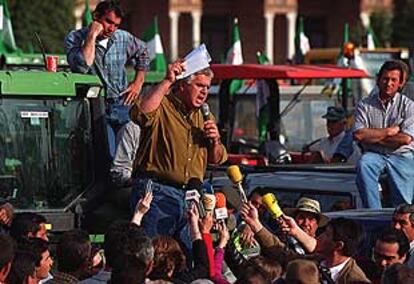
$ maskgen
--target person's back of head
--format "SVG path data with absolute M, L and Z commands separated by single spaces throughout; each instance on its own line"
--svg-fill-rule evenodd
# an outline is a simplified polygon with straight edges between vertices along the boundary
M 87 269 L 90 263 L 91 245 L 89 240 L 89 236 L 86 232 L 81 230 L 77 229 L 65 232 L 61 237 L 57 246 L 56 252 L 58 267 L 58 271 L 71 274 L 77 273 Z
M 179 272 L 185 269 L 186 258 L 180 246 L 176 240 L 169 236 L 157 236 L 152 241 L 154 249 L 154 264 L 149 278 L 153 280 L 159 279 L 170 280 L 174 273 Z
M 9 236 L 4 234 L 0 234 L 0 281 L 4 281 L 7 276 L 9 272 L 10 268 L 15 252 L 15 245 L 13 239 Z
M 313 261 L 301 259 L 297 259 L 292 261 L 288 263 L 286 272 L 285 281 L 288 284 L 319 284 L 320 282 L 319 271 L 316 265 Z
M 110 283 L 117 284 L 143 283 L 145 279 L 146 274 L 146 264 L 133 255 L 124 255 L 120 261 L 123 264 L 120 266 L 116 266 L 112 271 Z
M 272 282 L 281 277 L 282 273 L 282 268 L 280 263 L 273 259 L 262 256 L 256 256 L 248 260 L 248 264 L 255 265 L 263 269 L 263 271 L 267 273 Z
M 123 222 L 115 223 L 105 236 L 104 249 L 107 260 L 108 266 L 112 268 L 123 268 L 123 262 L 126 256 L 133 256 L 142 262 L 146 264 L 147 270 L 151 268 L 154 255 L 154 250 L 151 239 L 147 237 L 142 229 L 134 224 Z
M 250 265 L 248 264 L 242 269 L 241 274 L 238 279 L 235 283 L 238 284 L 270 284 L 271 280 L 269 274 L 265 272 L 262 268 L 256 265 L 252 264 Z
M 10 228 L 10 234 L 16 241 L 20 241 L 21 239 L 33 237 L 42 237 L 38 235 L 42 229 L 41 225 L 46 223 L 46 218 L 40 214 L 29 212 L 25 212 L 23 213 L 19 213 L 15 214 L 15 215 Z
M 114 267 L 117 258 L 123 253 L 125 245 L 127 242 L 128 236 L 128 232 L 131 226 L 130 222 L 126 221 L 118 221 L 112 224 L 111 224 L 108 230 L 105 234 L 105 237 L 103 247 L 107 266 L 111 268 Z
M 412 269 L 403 264 L 401 264 L 397 263 L 392 265 L 384 271 L 381 281 L 382 284 L 409 284 L 414 283 L 414 269 Z
M 17 251 L 13 260 L 11 268 L 6 280 L 6 283 L 11 284 L 16 284 L 35 283 L 32 281 L 36 281 L 35 271 L 36 269 L 35 260 L 35 256 L 31 252 L 25 251 Z
M 139 260 L 144 262 L 147 266 L 153 261 L 154 257 L 154 249 L 152 239 L 146 236 L 142 229 L 134 224 L 132 224 L 128 232 L 128 241 L 126 245 L 126 253 L 133 255 L 139 259 Z
M 350 257 L 353 256 L 357 253 L 360 246 L 363 241 L 364 237 L 364 232 L 362 226 L 358 223 L 352 220 L 344 218 L 331 219 L 328 225 L 332 228 L 333 236 L 333 241 L 339 241 L 343 242 L 343 246 L 341 250 L 341 255 Z

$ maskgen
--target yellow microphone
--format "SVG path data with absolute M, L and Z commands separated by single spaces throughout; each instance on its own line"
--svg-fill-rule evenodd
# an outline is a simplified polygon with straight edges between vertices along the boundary
M 264 195 L 263 195 L 262 199 L 263 203 L 273 218 L 277 220 L 278 219 L 283 218 L 283 212 L 278 204 L 278 202 L 274 194 L 272 193 L 268 193 Z M 300 243 L 293 237 L 289 235 L 285 235 L 286 242 L 290 248 L 300 255 L 305 255 L 305 251 L 302 247 Z
M 274 219 L 278 219 L 283 216 L 283 212 L 278 204 L 278 202 L 274 194 L 272 193 L 268 193 L 264 195 L 263 195 L 262 199 L 263 203 Z
M 240 195 L 242 202 L 247 202 L 247 198 L 244 190 L 241 184 L 243 179 L 242 173 L 241 172 L 239 166 L 235 165 L 234 165 L 227 167 L 227 174 L 232 183 L 236 185 Z

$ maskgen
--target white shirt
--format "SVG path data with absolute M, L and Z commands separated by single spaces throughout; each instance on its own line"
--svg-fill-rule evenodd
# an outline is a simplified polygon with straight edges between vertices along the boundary
M 106 49 L 108 44 L 109 38 L 106 38 L 102 40 L 97 43 L 102 46 Z
M 331 276 L 332 280 L 335 282 L 337 279 L 340 273 L 343 269 L 350 259 L 351 258 L 347 258 L 345 261 L 340 264 L 337 265 L 330 268 L 329 269 Z M 326 267 L 326 262 L 322 260 L 321 265 Z
M 338 145 L 345 135 L 345 130 L 338 135 L 330 139 L 328 137 L 322 138 L 317 142 L 309 147 L 310 152 L 311 151 L 319 151 L 324 152 L 325 156 L 331 159 Z
M 410 243 L 410 248 L 408 252 L 408 256 L 407 254 L 408 259 L 406 264 L 410 269 L 414 268 L 414 241 L 413 241 L 411 242 Z
M 327 137 L 323 138 L 322 138 L 317 142 L 309 147 L 310 152 L 311 151 L 318 151 L 323 152 L 324 156 L 330 159 L 332 159 L 332 157 L 335 153 L 338 146 L 344 137 L 345 137 L 346 133 L 345 131 L 344 131 L 339 134 L 331 139 Z M 348 163 L 350 163 L 354 164 L 359 158 L 361 154 L 359 148 L 357 147 L 355 143 L 353 143 L 353 146 L 354 150 L 351 156 L 347 159 Z

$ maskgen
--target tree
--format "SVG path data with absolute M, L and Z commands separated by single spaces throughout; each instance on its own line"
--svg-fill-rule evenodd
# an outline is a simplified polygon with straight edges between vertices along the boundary
M 394 0 L 394 7 L 392 25 L 392 45 L 395 46 L 409 47 L 413 47 L 414 39 L 414 34 L 411 29 L 414 25 L 414 0 Z
M 38 33 L 45 47 L 46 52 L 53 53 L 63 53 L 64 50 L 63 45 L 64 38 L 70 29 L 73 29 L 75 21 L 73 14 L 75 1 L 71 0 L 9 0 L 9 5 L 12 23 L 15 34 L 16 42 L 18 47 L 25 51 L 31 51 L 40 52 L 40 48 L 34 36 L 35 31 Z

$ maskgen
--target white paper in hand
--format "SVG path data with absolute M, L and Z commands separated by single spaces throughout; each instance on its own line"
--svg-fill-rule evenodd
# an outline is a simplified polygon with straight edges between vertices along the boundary
M 177 79 L 182 79 L 187 77 L 201 70 L 210 66 L 209 63 L 211 61 L 211 57 L 206 48 L 205 44 L 201 44 L 200 46 L 194 49 L 188 54 L 185 56 L 184 60 L 184 64 L 186 69 L 183 73 L 178 76 L 177 75 Z

